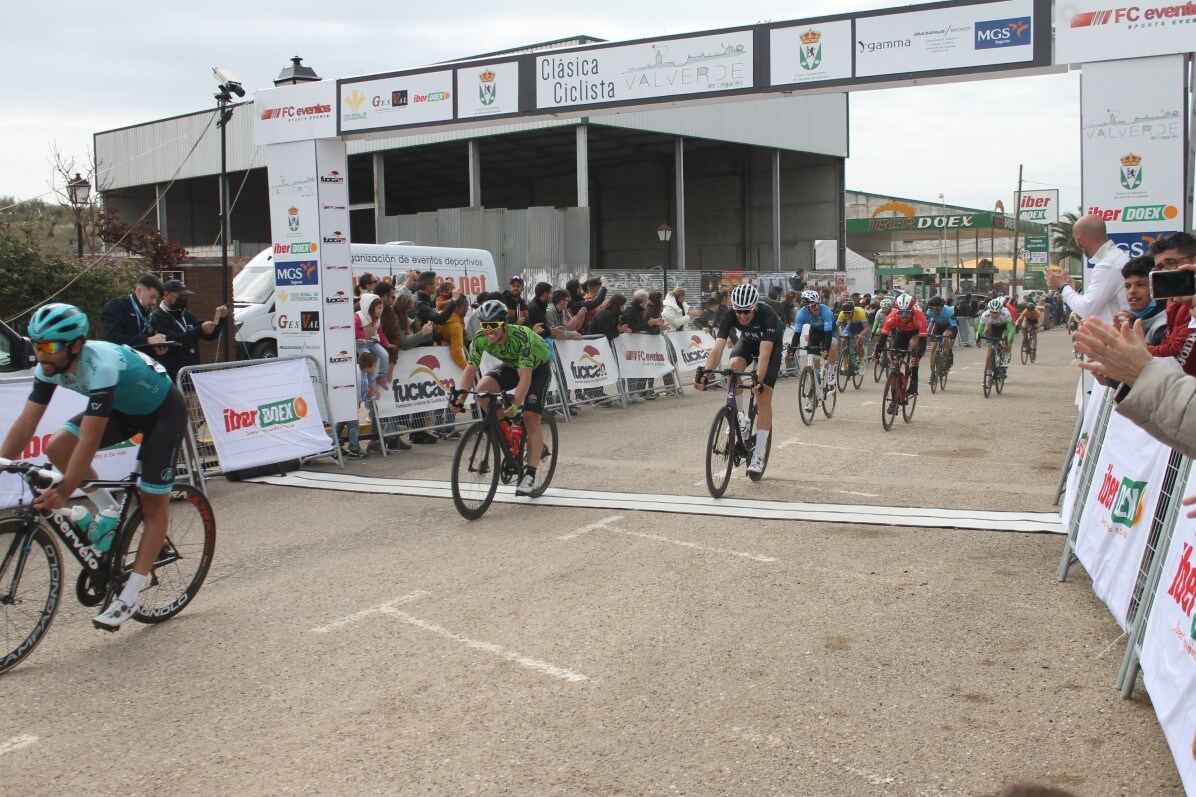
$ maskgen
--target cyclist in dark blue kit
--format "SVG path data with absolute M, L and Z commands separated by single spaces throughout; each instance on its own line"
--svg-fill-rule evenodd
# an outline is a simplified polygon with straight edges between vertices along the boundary
M 715 335 L 715 343 L 704 367 L 707 371 L 715 369 L 720 360 L 732 327 L 738 331 L 739 338 L 730 354 L 729 369 L 744 371 L 753 358 L 757 364 L 757 384 L 755 388 L 759 412 L 755 448 L 748 470 L 749 475 L 763 473 L 765 454 L 772 424 L 772 395 L 780 370 L 782 355 L 783 323 L 777 314 L 766 304 L 761 304 L 758 288 L 750 284 L 741 284 L 732 290 L 730 297 L 732 311 L 723 316 Z M 749 428 L 746 413 L 746 398 L 741 390 L 737 390 L 736 401 L 741 432 Z M 705 390 L 706 382 L 695 377 L 694 385 L 697 390 Z

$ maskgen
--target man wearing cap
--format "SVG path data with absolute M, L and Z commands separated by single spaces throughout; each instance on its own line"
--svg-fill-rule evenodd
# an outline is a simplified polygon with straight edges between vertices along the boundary
M 176 379 L 178 373 L 183 367 L 200 364 L 199 340 L 216 340 L 227 321 L 228 310 L 226 306 L 217 307 L 213 320 L 201 322 L 188 310 L 188 298 L 194 293 L 180 280 L 170 280 L 164 283 L 164 294 L 160 305 L 150 318 L 150 325 L 155 332 L 161 334 L 172 346 L 163 354 L 156 356 L 166 369 L 172 381 Z
M 502 292 L 501 299 L 508 308 L 508 319 L 509 323 L 522 325 L 527 311 L 527 305 L 523 294 L 524 282 L 521 276 L 513 276 L 510 281 L 508 290 Z
M 112 299 L 104 305 L 101 315 L 103 326 L 103 339 L 109 342 L 146 349 L 150 345 L 164 343 L 165 339 L 160 335 L 152 334 L 149 321 L 163 293 L 163 284 L 159 278 L 151 274 L 144 274 L 139 279 L 132 293 Z

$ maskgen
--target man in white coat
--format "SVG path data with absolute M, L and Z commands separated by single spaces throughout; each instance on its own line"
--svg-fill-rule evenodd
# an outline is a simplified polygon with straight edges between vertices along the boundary
M 1078 219 L 1073 226 L 1073 238 L 1089 260 L 1088 267 L 1092 269 L 1082 292 L 1076 291 L 1072 283 L 1072 277 L 1066 273 L 1054 273 L 1048 270 L 1045 275 L 1046 282 L 1052 290 L 1061 290 L 1061 296 L 1070 309 L 1082 318 L 1095 317 L 1111 324 L 1114 316 L 1127 306 L 1121 269 L 1129 259 L 1128 253 L 1116 245 L 1108 236 L 1103 218 L 1090 213 Z

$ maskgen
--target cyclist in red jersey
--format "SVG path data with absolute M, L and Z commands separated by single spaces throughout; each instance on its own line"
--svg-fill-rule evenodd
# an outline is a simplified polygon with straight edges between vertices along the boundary
M 921 357 L 925 352 L 928 335 L 928 324 L 925 314 L 915 306 L 914 298 L 908 294 L 903 294 L 894 300 L 894 309 L 886 318 L 881 328 L 877 343 L 878 350 L 888 339 L 889 335 L 893 335 L 890 351 L 894 351 L 908 348 L 911 354 L 909 394 L 918 393 L 918 365 Z

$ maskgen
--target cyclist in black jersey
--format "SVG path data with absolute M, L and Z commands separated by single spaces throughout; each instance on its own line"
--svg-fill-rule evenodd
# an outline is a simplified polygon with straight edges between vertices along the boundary
M 715 343 L 704 368 L 712 371 L 720 361 L 732 327 L 738 331 L 740 337 L 731 352 L 730 369 L 741 371 L 755 358 L 757 365 L 757 384 L 755 388 L 759 411 L 756 444 L 748 473 L 762 474 L 765 454 L 772 424 L 772 395 L 780 370 L 782 355 L 783 323 L 779 317 L 768 305 L 760 303 L 759 290 L 751 284 L 741 284 L 730 293 L 731 309 L 720 322 L 715 337 Z M 745 411 L 746 398 L 740 389 L 737 394 L 741 430 L 748 427 Z M 694 385 L 697 390 L 705 390 L 705 380 L 695 377 Z

